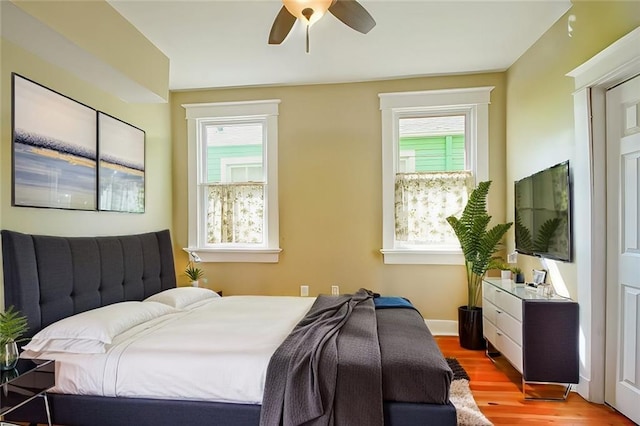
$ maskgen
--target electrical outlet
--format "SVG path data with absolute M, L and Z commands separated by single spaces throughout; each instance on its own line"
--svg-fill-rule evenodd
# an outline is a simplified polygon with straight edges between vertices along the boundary
M 517 263 L 517 252 L 512 252 L 507 255 L 507 263 L 513 264 Z
M 309 294 L 309 286 L 307 285 L 301 285 L 300 288 L 300 296 L 303 297 L 307 297 Z
M 339 286 L 337 285 L 332 285 L 331 288 L 331 294 L 335 296 L 339 295 Z

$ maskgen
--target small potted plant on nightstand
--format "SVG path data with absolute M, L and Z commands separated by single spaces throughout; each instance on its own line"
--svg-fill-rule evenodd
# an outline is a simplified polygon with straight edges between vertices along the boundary
M 199 287 L 199 281 L 204 275 L 204 271 L 196 266 L 190 261 L 185 269 L 185 274 L 189 279 L 193 287 Z
M 27 321 L 26 317 L 22 315 L 11 306 L 0 314 L 0 370 L 4 371 L 13 369 L 18 361 L 19 355 L 17 343 L 25 339 L 19 339 L 28 329 Z

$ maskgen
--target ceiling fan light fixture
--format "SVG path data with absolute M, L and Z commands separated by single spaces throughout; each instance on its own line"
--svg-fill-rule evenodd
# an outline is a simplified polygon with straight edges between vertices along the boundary
M 313 25 L 316 22 L 326 13 L 334 1 L 335 0 L 283 0 L 283 3 L 287 10 L 294 16 L 309 26 Z M 308 19 L 307 17 L 309 14 L 306 9 L 311 9 L 313 12 Z

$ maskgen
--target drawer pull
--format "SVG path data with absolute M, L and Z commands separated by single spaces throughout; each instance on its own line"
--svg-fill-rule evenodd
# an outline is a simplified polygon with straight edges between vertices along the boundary
M 499 332 L 496 332 L 496 333 L 498 336 L 502 336 L 503 334 Z
M 501 314 L 502 312 L 503 311 L 497 310 L 496 309 L 497 314 Z

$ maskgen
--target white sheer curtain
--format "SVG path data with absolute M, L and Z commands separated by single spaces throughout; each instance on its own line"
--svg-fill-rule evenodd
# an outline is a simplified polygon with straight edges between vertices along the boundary
M 251 184 L 218 184 L 208 186 L 207 231 L 207 244 L 235 243 L 258 244 L 262 243 L 264 220 L 264 184 L 249 183 Z
M 470 172 L 447 172 L 397 173 L 395 181 L 395 235 L 396 241 L 410 245 L 430 245 L 457 246 L 459 242 L 445 218 L 451 215 L 459 216 L 464 208 L 473 185 L 473 179 Z

